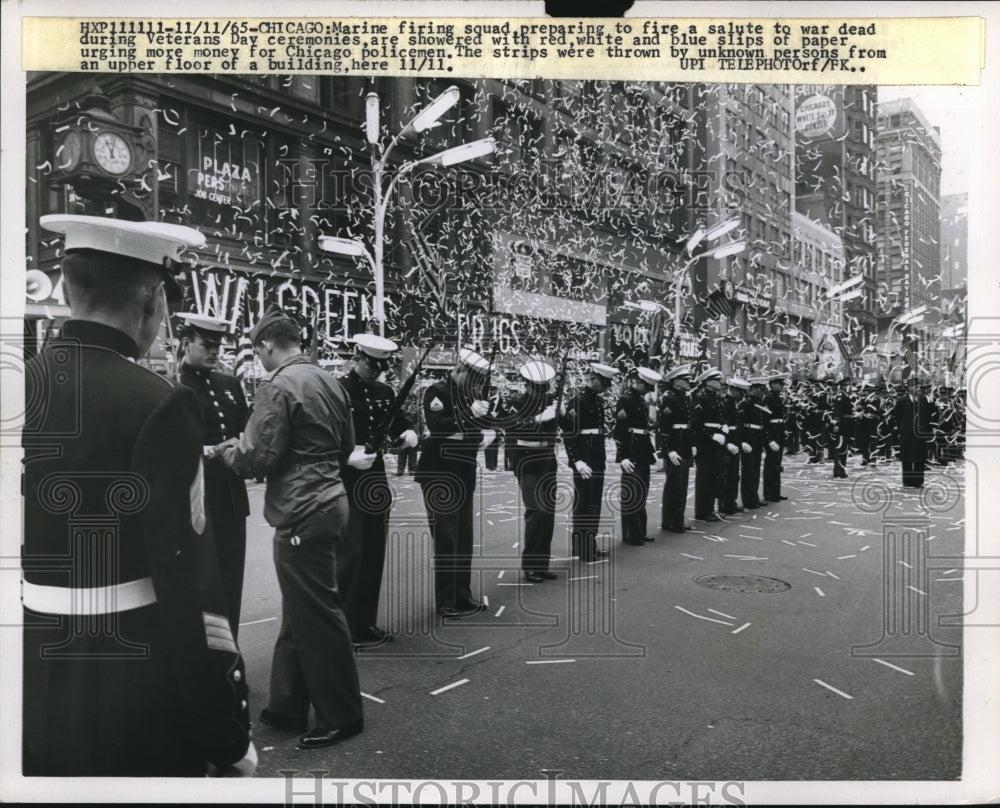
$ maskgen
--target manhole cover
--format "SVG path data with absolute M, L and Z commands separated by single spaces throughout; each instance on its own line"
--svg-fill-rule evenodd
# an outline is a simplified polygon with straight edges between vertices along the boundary
M 785 591 L 791 588 L 790 584 L 781 580 L 764 576 L 748 575 L 705 575 L 694 578 L 694 582 L 702 586 L 712 589 L 744 593 L 765 594 Z

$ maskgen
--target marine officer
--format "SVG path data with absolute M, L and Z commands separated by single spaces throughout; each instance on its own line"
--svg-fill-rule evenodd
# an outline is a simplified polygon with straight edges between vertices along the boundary
M 650 481 L 650 469 L 655 461 L 655 452 L 651 435 L 649 408 L 646 402 L 646 396 L 662 379 L 661 374 L 649 368 L 639 367 L 632 370 L 629 390 L 623 392 L 616 405 L 616 418 L 613 433 L 617 449 L 617 459 L 622 471 L 620 496 L 622 541 L 633 546 L 640 546 L 654 539 L 647 534 L 647 503 Z
M 361 647 L 374 647 L 391 641 L 391 635 L 377 624 L 392 498 L 392 493 L 387 480 L 383 454 L 387 444 L 398 443 L 405 450 L 415 447 L 419 439 L 403 410 L 391 415 L 391 422 L 385 423 L 395 398 L 392 388 L 380 379 L 399 346 L 393 341 L 373 334 L 363 333 L 351 338 L 355 346 L 354 367 L 340 380 L 351 401 L 355 447 L 363 450 L 354 453 L 342 471 L 350 508 L 348 522 L 337 549 L 338 586 L 353 642 Z M 384 428 L 385 435 L 375 434 Z
M 194 390 L 198 397 L 206 427 L 205 452 L 231 438 L 238 437 L 245 427 L 250 412 L 239 380 L 217 370 L 220 346 L 229 329 L 229 323 L 223 319 L 195 313 L 184 313 L 180 330 L 182 358 L 179 374 L 181 383 Z M 245 484 L 242 478 L 228 470 L 219 457 L 213 457 L 205 462 L 205 501 L 214 536 L 233 634 L 237 636 L 241 609 L 246 549 L 246 519 L 249 514 L 249 503 Z
M 662 502 L 661 529 L 675 533 L 682 533 L 692 526 L 684 523 L 689 477 L 689 467 L 693 463 L 691 417 L 691 410 L 688 395 L 693 370 L 689 364 L 670 370 L 664 378 L 670 386 L 661 401 L 658 416 L 658 429 L 661 439 L 661 453 L 666 473 Z

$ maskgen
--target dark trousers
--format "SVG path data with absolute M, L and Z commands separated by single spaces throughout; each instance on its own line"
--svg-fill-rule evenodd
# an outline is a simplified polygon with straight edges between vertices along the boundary
M 765 445 L 762 477 L 763 499 L 772 502 L 777 502 L 781 495 L 781 475 L 782 449 L 779 443 L 779 449 L 775 452 Z
M 904 487 L 918 487 L 923 485 L 925 472 L 926 460 L 916 460 L 908 461 L 904 460 L 902 463 L 902 483 Z
M 753 444 L 751 452 L 741 454 L 740 488 L 742 504 L 746 507 L 760 506 L 761 501 L 759 494 L 760 482 L 762 448 Z
M 594 470 L 590 479 L 585 480 L 574 468 L 573 475 L 574 491 L 571 540 L 571 554 L 589 562 L 595 560 L 596 542 L 596 535 L 599 529 L 604 485 L 604 470 Z
M 216 553 L 231 627 L 234 638 L 238 635 L 243 587 L 246 545 L 246 517 L 234 511 L 227 491 L 224 495 L 206 502 L 216 547 Z
M 643 544 L 648 533 L 647 501 L 650 484 L 650 465 L 646 462 L 638 461 L 633 473 L 622 472 L 621 479 L 620 499 L 622 539 L 625 543 L 636 544 Z
M 384 569 L 391 496 L 384 470 L 373 468 L 350 480 L 345 474 L 350 512 L 347 526 L 336 549 L 337 557 L 338 585 L 346 618 L 353 636 L 376 624 Z
M 684 529 L 685 519 L 684 515 L 686 504 L 689 479 L 689 466 L 687 460 L 682 459 L 680 465 L 674 466 L 668 456 L 665 460 L 666 479 L 663 492 L 661 522 L 661 528 L 665 530 L 680 531 Z
M 474 504 L 474 482 L 460 480 L 456 477 L 447 477 L 421 486 L 434 548 L 434 582 L 436 607 L 463 607 L 472 599 L 471 588 L 471 569 L 474 534 L 473 508 Z M 447 489 L 442 487 L 447 481 Z
M 502 440 L 501 436 L 497 435 L 484 449 L 484 465 L 489 470 L 496 470 L 498 466 L 499 454 L 500 447 Z
M 734 512 L 737 507 L 737 499 L 739 495 L 740 465 L 740 454 L 733 454 L 726 449 L 722 455 L 720 479 L 719 510 L 725 512 Z
M 397 476 L 402 475 L 408 468 L 411 473 L 415 471 L 418 458 L 418 449 L 414 447 L 407 448 L 401 447 L 398 451 L 398 458 L 396 470 Z
M 847 433 L 842 432 L 831 434 L 831 448 L 834 460 L 833 478 L 847 478 L 846 466 L 848 455 L 848 448 L 849 442 Z
M 857 426 L 855 434 L 855 441 L 857 449 L 862 458 L 862 463 L 867 464 L 871 462 L 871 454 L 874 440 L 875 430 L 875 425 L 873 422 L 861 421 Z
M 557 473 L 557 464 L 554 456 L 550 459 L 521 463 L 517 474 L 524 510 L 524 528 L 522 558 L 522 569 L 526 571 L 548 571 L 555 520 Z
M 808 427 L 803 427 L 802 443 L 806 450 L 810 456 L 810 462 L 815 463 L 821 462 L 823 457 L 823 450 L 822 427 L 818 425 L 813 424 Z
M 785 429 L 786 427 L 785 454 L 792 455 L 798 453 L 800 446 L 800 431 L 796 421 L 792 420 L 786 422 Z
M 310 704 L 315 708 L 315 726 L 335 729 L 359 720 L 363 715 L 359 683 L 353 647 L 337 584 L 335 548 L 348 520 L 348 503 L 345 495 L 317 510 L 294 528 L 277 528 L 274 539 L 274 561 L 282 599 L 282 623 L 274 651 L 271 674 L 269 710 L 296 722 L 306 723 Z
M 724 449 L 713 441 L 708 445 L 699 445 L 695 462 L 696 466 L 694 500 L 694 518 L 703 518 L 714 513 L 716 498 L 720 489 L 721 453 Z

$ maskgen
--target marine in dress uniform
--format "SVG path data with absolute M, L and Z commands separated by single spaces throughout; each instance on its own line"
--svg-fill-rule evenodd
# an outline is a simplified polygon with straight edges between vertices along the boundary
M 555 368 L 544 360 L 532 359 L 520 366 L 519 371 L 526 384 L 524 393 L 512 396 L 505 409 L 507 453 L 518 483 L 524 508 L 524 525 L 521 564 L 526 580 L 535 583 L 556 579 L 557 574 L 549 569 L 555 520 L 557 473 L 555 446 L 558 433 L 558 414 L 554 394 L 549 392 L 549 384 L 556 374 Z
M 240 439 L 228 441 L 216 449 L 228 468 L 245 478 L 266 476 L 264 518 L 275 530 L 272 553 L 282 598 L 281 625 L 273 653 L 268 707 L 260 714 L 262 723 L 301 735 L 298 746 L 301 750 L 331 746 L 363 732 L 363 711 L 353 645 L 337 587 L 336 550 L 348 521 L 348 501 L 340 470 L 356 453 L 350 401 L 341 383 L 301 353 L 299 325 L 279 308 L 268 309 L 250 332 L 250 340 L 268 375 L 258 386 L 252 414 Z M 315 713 L 314 727 L 307 732 L 310 705 Z
M 617 461 L 621 466 L 622 473 L 620 496 L 622 541 L 633 546 L 641 546 L 648 541 L 653 541 L 653 537 L 648 536 L 647 523 L 647 502 L 650 483 L 650 468 L 655 462 L 655 452 L 651 435 L 651 419 L 646 396 L 662 380 L 662 376 L 652 369 L 639 367 L 634 370 L 630 389 L 621 396 L 616 405 L 616 418 L 613 433 L 617 449 Z
M 337 549 L 338 586 L 353 641 L 358 645 L 372 647 L 391 641 L 391 634 L 377 626 L 377 621 L 392 500 L 392 493 L 387 480 L 382 446 L 372 446 L 374 452 L 361 451 L 341 470 L 350 508 L 348 524 Z M 371 442 L 394 402 L 395 396 L 390 386 L 378 379 L 387 370 L 389 358 L 399 349 L 395 342 L 373 334 L 358 334 L 352 339 L 356 347 L 355 366 L 340 380 L 351 401 L 356 447 L 364 450 Z M 417 436 L 405 414 L 401 410 L 392 420 L 386 437 L 407 449 L 417 446 Z
M 787 413 L 782 392 L 787 373 L 774 373 L 767 377 L 769 389 L 764 398 L 764 404 L 769 411 L 765 431 L 764 459 L 762 477 L 763 498 L 771 503 L 789 499 L 781 494 L 781 477 L 782 455 L 786 438 L 786 425 Z
M 695 379 L 699 389 L 692 397 L 691 426 L 697 451 L 695 459 L 695 491 L 694 518 L 704 521 L 715 522 L 722 520 L 714 509 L 721 487 L 721 470 L 726 436 L 721 395 L 722 373 L 715 369 L 708 369 Z
M 671 385 L 660 402 L 658 417 L 658 429 L 661 440 L 661 454 L 666 475 L 662 499 L 661 530 L 681 534 L 692 526 L 684 523 L 690 467 L 693 461 L 693 432 L 691 426 L 691 412 L 688 394 L 692 372 L 691 366 L 684 365 L 667 372 L 664 379 Z
M 823 462 L 823 448 L 825 444 L 825 412 L 828 407 L 825 392 L 817 384 L 815 380 L 809 379 L 810 390 L 806 397 L 806 402 L 802 419 L 803 436 L 802 441 L 810 456 L 809 464 L 818 464 Z
M 766 428 L 771 412 L 763 403 L 766 381 L 765 377 L 756 377 L 748 380 L 750 384 L 749 396 L 741 403 L 740 416 L 740 425 L 743 453 L 741 457 L 741 498 L 744 508 L 756 509 L 769 503 L 759 496 L 760 487 L 761 461 L 766 439 Z
M 479 354 L 467 349 L 460 349 L 458 362 L 446 379 L 431 384 L 424 392 L 422 407 L 428 433 L 418 463 L 415 478 L 421 488 L 434 548 L 434 592 L 437 611 L 442 617 L 451 618 L 472 614 L 486 607 L 471 595 L 471 568 L 474 537 L 474 495 L 477 479 L 477 455 L 483 436 L 482 429 L 492 405 L 484 397 L 490 363 Z
M 833 394 L 832 405 L 829 413 L 830 425 L 830 441 L 834 459 L 833 478 L 848 478 L 846 467 L 850 441 L 853 437 L 855 421 L 854 412 L 854 404 L 848 388 L 851 381 L 845 379 L 839 382 L 837 391 Z
M 934 437 L 931 422 L 931 408 L 927 398 L 919 391 L 919 384 L 916 378 L 911 378 L 907 381 L 906 393 L 897 400 L 892 411 L 892 417 L 897 430 L 899 445 L 899 454 L 902 466 L 902 483 L 904 487 L 919 488 L 923 486 L 929 444 Z
M 183 356 L 179 376 L 180 382 L 194 390 L 198 397 L 206 427 L 204 443 L 206 450 L 241 434 L 250 414 L 241 385 L 236 377 L 216 371 L 220 344 L 228 331 L 228 321 L 194 313 L 182 314 L 182 344 Z M 249 503 L 244 480 L 227 469 L 218 457 L 205 461 L 205 501 L 214 536 L 233 635 L 237 636 L 241 609 L 246 549 L 246 518 L 249 514 Z
M 740 473 L 740 461 L 743 444 L 739 410 L 740 404 L 749 389 L 749 382 L 742 378 L 732 377 L 727 382 L 725 395 L 723 399 L 723 420 L 726 438 L 722 460 L 721 485 L 719 499 L 719 512 L 729 515 L 744 511 L 738 504 Z
M 611 382 L 618 373 L 617 369 L 601 363 L 591 362 L 588 384 L 577 390 L 567 405 L 567 411 L 561 423 L 568 462 L 573 472 L 574 495 L 573 500 L 571 543 L 571 554 L 587 563 L 606 556 L 608 552 L 597 547 L 596 538 L 600 523 L 606 465 L 606 412 L 602 397 L 610 388 Z
M 874 445 L 876 432 L 880 416 L 879 400 L 873 383 L 867 382 L 863 386 L 861 399 L 859 403 L 860 411 L 856 426 L 856 444 L 861 457 L 861 465 L 868 465 L 873 462 L 872 451 Z
M 40 405 L 27 411 L 24 429 L 23 646 L 23 774 L 27 776 L 204 776 L 213 766 L 251 775 L 257 758 L 251 743 L 244 664 L 231 632 L 210 527 L 204 511 L 203 420 L 196 394 L 135 363 L 151 346 L 166 311 L 163 290 L 181 291 L 165 269 L 176 262 L 182 249 L 204 246 L 204 236 L 189 227 L 72 215 L 42 216 L 42 227 L 65 234 L 64 283 L 72 314 L 60 335 L 27 363 L 26 400 Z

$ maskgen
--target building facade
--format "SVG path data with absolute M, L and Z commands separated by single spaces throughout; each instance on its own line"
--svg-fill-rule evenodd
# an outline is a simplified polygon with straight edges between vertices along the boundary
M 894 379 L 918 370 L 922 363 L 919 358 L 927 347 L 941 297 L 941 210 L 940 203 L 941 147 L 939 130 L 930 125 L 923 113 L 911 98 L 880 103 L 878 109 L 878 203 L 876 215 L 878 246 L 876 275 L 879 295 L 883 303 L 879 319 L 879 340 L 891 362 L 889 370 Z M 916 322 L 900 324 L 898 318 L 925 306 L 928 314 Z

